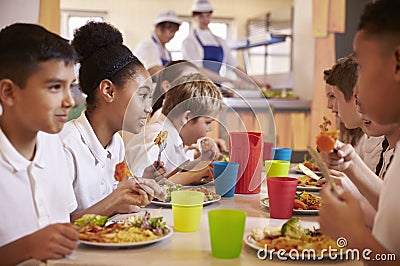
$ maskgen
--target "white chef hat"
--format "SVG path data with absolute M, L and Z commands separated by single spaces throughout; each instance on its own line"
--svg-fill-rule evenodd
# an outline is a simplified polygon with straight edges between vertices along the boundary
M 212 12 L 213 10 L 213 9 L 209 1 L 210 0 L 194 0 L 192 8 L 192 12 L 200 12 L 198 13 L 207 12 Z
M 177 17 L 176 13 L 172 10 L 165 10 L 163 11 L 162 11 L 157 15 L 155 20 L 154 25 L 158 25 L 159 23 L 166 22 L 171 22 L 179 25 L 181 24 L 181 20 Z

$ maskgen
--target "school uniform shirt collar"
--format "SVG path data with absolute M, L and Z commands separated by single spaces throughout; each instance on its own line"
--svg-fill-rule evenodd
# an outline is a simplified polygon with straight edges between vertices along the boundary
M 375 150 L 378 150 L 380 153 L 382 150 L 382 142 L 384 141 L 384 137 L 383 136 L 375 137 L 369 136 L 365 142 L 364 147 L 364 152 L 367 153 L 371 153 Z
M 0 152 L 5 159 L 13 168 L 15 172 L 17 172 L 26 169 L 33 162 L 38 168 L 44 168 L 45 164 L 43 160 L 43 156 L 41 156 L 41 149 L 42 145 L 41 136 L 42 132 L 38 132 L 36 142 L 35 154 L 34 158 L 32 162 L 21 155 L 15 148 L 11 143 L 4 133 L 0 127 L 0 148 L 1 146 Z
M 112 153 L 108 150 L 112 150 L 114 143 L 114 135 L 109 144 L 104 148 L 98 139 L 85 114 L 87 112 L 83 112 L 78 118 L 73 121 L 76 127 L 80 133 L 82 140 L 88 147 L 91 152 L 96 159 L 101 162 L 104 162 L 107 158 L 112 159 Z M 114 133 L 117 134 L 119 133 Z
M 153 33 L 151 37 L 152 37 L 152 39 L 156 41 L 158 45 L 162 46 L 161 45 L 161 43 L 157 35 L 158 34 Z
M 167 144 L 168 142 L 169 144 L 168 139 L 174 140 L 174 143 L 175 149 L 177 152 L 183 149 L 184 147 L 183 141 L 180 136 L 178 131 L 172 122 L 167 118 L 165 118 L 164 124 L 163 126 L 164 130 L 168 131 Z M 160 114 L 164 116 L 162 113 Z

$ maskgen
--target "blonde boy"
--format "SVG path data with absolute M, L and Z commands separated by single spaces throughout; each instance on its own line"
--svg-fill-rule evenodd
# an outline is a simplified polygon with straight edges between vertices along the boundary
M 0 120 L 0 203 L 2 214 L 0 226 L 0 256 L 2 265 L 14 265 L 30 259 L 42 260 L 60 258 L 70 253 L 77 247 L 78 233 L 75 227 L 69 223 L 69 213 L 76 208 L 76 202 L 71 184 L 67 175 L 66 163 L 62 146 L 56 133 L 60 131 L 67 119 L 68 112 L 74 104 L 69 87 L 75 78 L 73 68 L 76 61 L 76 54 L 67 41 L 37 25 L 29 24 L 14 24 L 3 29 L 0 33 L 0 100 L 3 110 Z
M 134 136 L 128 144 L 126 157 L 128 163 L 133 171 L 140 177 L 144 167 L 158 158 L 159 147 L 152 142 L 161 130 L 168 131 L 167 144 L 165 150 L 162 152 L 161 159 L 164 163 L 167 174 L 172 172 L 176 168 L 189 159 L 183 146 L 189 146 L 197 142 L 198 139 L 205 136 L 211 129 L 211 124 L 215 116 L 223 108 L 222 96 L 219 90 L 208 78 L 201 74 L 197 73 L 181 77 L 172 83 L 172 88 L 166 92 L 163 106 L 161 114 L 153 116 L 148 123 L 141 134 Z M 208 177 L 212 178 L 212 168 L 208 166 L 197 168 L 199 170 L 176 174 L 170 177 L 169 180 L 176 183 L 187 184 L 199 181 L 204 177 Z M 195 161 L 187 165 L 185 169 L 193 169 L 199 161 Z M 200 159 L 205 159 L 205 155 Z

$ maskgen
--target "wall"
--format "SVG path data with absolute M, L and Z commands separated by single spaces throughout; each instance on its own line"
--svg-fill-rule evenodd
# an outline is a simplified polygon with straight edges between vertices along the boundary
M 294 23 L 293 40 L 294 44 L 293 51 L 293 75 L 294 89 L 295 93 L 301 97 L 301 98 L 310 100 L 313 96 L 313 83 L 314 75 L 313 77 L 314 61 L 314 38 L 312 34 L 312 0 L 294 0 Z
M 284 8 L 294 5 L 294 59 L 293 63 L 294 83 L 294 91 L 303 98 L 308 99 L 312 99 L 312 90 L 314 46 L 314 41 L 311 34 L 312 4 L 312 0 L 211 0 L 212 4 L 215 10 L 214 16 L 235 18 L 234 25 L 237 29 L 235 38 L 244 38 L 246 34 L 245 24 L 247 19 L 265 13 L 269 10 Z M 190 16 L 191 10 L 192 0 L 153 0 L 149 1 L 137 0 L 60 0 L 60 5 L 61 9 L 77 10 L 98 11 L 107 12 L 108 16 L 107 20 L 122 30 L 125 36 L 125 42 L 130 48 L 134 49 L 138 42 L 143 39 L 148 37 L 153 28 L 153 22 L 154 18 L 159 11 L 168 8 L 174 9 L 179 15 L 185 15 Z M 0 25 L 1 27 L 17 21 L 32 22 L 38 22 L 39 6 L 40 0 L 0 0 Z M 241 54 L 236 55 L 241 63 Z M 19 7 L 24 5 L 24 9 Z
M 60 0 L 61 9 L 97 11 L 107 11 L 108 15 L 107 20 L 123 31 L 126 44 L 133 50 L 139 41 L 143 39 L 148 38 L 150 33 L 154 30 L 153 22 L 156 15 L 160 11 L 168 8 L 176 11 L 178 15 L 191 16 L 191 12 L 192 0 L 153 0 L 149 1 L 137 0 L 84 0 Z M 213 15 L 217 17 L 222 17 L 235 18 L 234 26 L 237 27 L 237 36 L 232 37 L 244 38 L 246 34 L 245 29 L 245 23 L 248 18 L 262 14 L 272 9 L 284 8 L 292 5 L 293 0 L 211 0 L 214 11 Z
M 15 22 L 38 23 L 39 17 L 39 12 L 40 0 L 28 0 L 30 1 L 22 0 L 0 0 L 0 29 L 6 26 Z
M 343 33 L 335 33 L 335 43 L 336 59 L 344 57 L 352 53 L 353 51 L 353 39 L 356 33 L 360 17 L 364 8 L 367 3 L 372 2 L 372 0 L 353 0 L 349 1 L 346 1 L 346 10 L 345 25 L 346 31 Z

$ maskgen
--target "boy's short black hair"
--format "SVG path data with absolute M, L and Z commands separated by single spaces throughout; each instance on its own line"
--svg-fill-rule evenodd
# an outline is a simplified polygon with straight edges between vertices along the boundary
M 16 23 L 6 27 L 0 31 L 0 79 L 8 78 L 12 80 L 22 88 L 25 86 L 26 81 L 37 69 L 38 64 L 53 59 L 64 61 L 67 64 L 73 64 L 77 62 L 77 57 L 76 53 L 68 41 L 56 34 L 50 32 L 41 26 L 33 24 L 20 23 Z
M 380 37 L 384 36 L 392 41 L 390 44 L 398 45 L 400 42 L 400 0 L 379 0 L 372 3 L 367 4 L 361 16 L 360 21 L 358 26 L 358 30 L 363 30 L 366 34 L 368 36 Z

